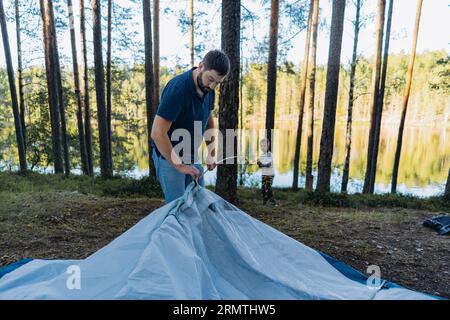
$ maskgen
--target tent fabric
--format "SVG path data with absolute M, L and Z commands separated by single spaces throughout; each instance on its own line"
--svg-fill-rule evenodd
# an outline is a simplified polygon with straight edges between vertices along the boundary
M 0 269 L 0 278 L 9 273 L 29 262 L 33 260 L 34 259 L 22 259 L 22 260 L 9 264 L 1 268 Z
M 186 299 L 190 300 L 211 299 L 239 300 L 250 299 L 434 299 L 435 297 L 383 282 L 376 288 L 366 284 L 364 275 L 346 265 L 311 248 L 293 239 L 243 212 L 217 195 L 193 181 L 187 188 L 183 196 L 157 209 L 109 244 L 83 260 L 33 260 L 4 275 L 0 280 L 0 299 Z M 78 266 L 80 273 L 80 288 L 70 288 L 68 270 L 69 266 Z

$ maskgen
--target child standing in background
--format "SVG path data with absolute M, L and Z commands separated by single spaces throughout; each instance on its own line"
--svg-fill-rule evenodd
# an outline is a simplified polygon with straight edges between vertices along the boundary
M 271 151 L 269 150 L 270 146 L 270 142 L 264 137 L 260 142 L 261 155 L 257 162 L 258 166 L 261 168 L 262 178 L 262 189 L 263 205 L 267 205 L 267 202 L 275 206 L 278 206 L 274 198 L 272 190 L 272 186 L 274 175 L 273 160 Z

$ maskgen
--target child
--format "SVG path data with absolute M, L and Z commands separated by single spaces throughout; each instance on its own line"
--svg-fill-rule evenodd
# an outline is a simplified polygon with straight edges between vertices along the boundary
M 262 138 L 260 142 L 261 155 L 257 162 L 260 169 L 261 167 L 262 179 L 262 189 L 263 205 L 267 205 L 267 202 L 275 206 L 278 206 L 274 198 L 272 190 L 272 185 L 274 176 L 274 172 L 272 154 L 270 150 L 269 152 L 270 142 L 266 138 Z

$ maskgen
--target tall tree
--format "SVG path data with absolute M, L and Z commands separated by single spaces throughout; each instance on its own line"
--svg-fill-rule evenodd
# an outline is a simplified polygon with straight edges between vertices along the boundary
M 361 27 L 361 14 L 362 0 L 356 0 L 355 6 L 356 8 L 356 14 L 355 19 L 353 23 L 354 27 L 354 35 L 353 50 L 351 66 L 350 73 L 350 86 L 349 91 L 348 110 L 347 114 L 346 135 L 346 156 L 344 165 L 342 181 L 341 188 L 341 192 L 347 192 L 347 187 L 349 178 L 350 162 L 351 153 L 352 131 L 353 108 L 354 100 L 355 80 L 357 61 L 358 56 L 357 51 L 359 38 L 359 34 Z
M 153 74 L 152 51 L 153 51 L 152 44 L 152 30 L 151 21 L 150 4 L 149 0 L 143 0 L 143 10 L 144 32 L 145 54 L 145 82 L 146 104 L 147 123 L 148 143 L 148 151 L 149 173 L 150 176 L 155 176 L 156 172 L 154 164 L 152 160 L 152 154 L 153 150 L 151 142 L 151 130 L 153 122 L 155 116 L 154 97 Z
M 84 131 L 83 116 L 82 101 L 80 89 L 78 63 L 76 43 L 73 10 L 72 0 L 67 0 L 69 19 L 70 37 L 71 43 L 71 47 L 73 70 L 74 75 L 75 91 L 75 95 L 77 106 L 77 110 L 76 114 L 77 118 L 78 132 L 79 143 L 80 153 L 82 172 L 87 175 L 89 175 L 89 169 L 88 165 L 86 147 Z
M 400 123 L 396 150 L 394 162 L 392 180 L 391 189 L 391 193 L 396 193 L 397 186 L 398 172 L 399 167 L 403 136 L 404 127 L 409 98 L 412 82 L 412 78 L 414 67 L 416 52 L 420 21 L 423 0 L 418 0 L 418 4 L 415 22 L 415 27 L 413 37 L 413 43 L 412 50 L 407 73 L 406 78 L 406 84 L 404 93 L 402 101 L 402 113 Z
M 92 0 L 93 24 L 94 59 L 95 79 L 95 84 L 97 103 L 98 124 L 100 151 L 100 162 L 101 176 L 104 178 L 108 178 L 112 176 L 112 166 L 110 160 L 108 139 L 108 135 L 105 100 L 105 90 L 104 75 L 102 51 L 101 11 L 101 5 L 100 0 Z
M 190 0 L 190 44 L 191 64 L 191 68 L 194 67 L 195 62 L 194 60 L 195 52 L 194 33 L 194 0 Z
M 112 14 L 112 1 L 108 0 L 107 3 L 107 48 L 106 83 L 106 106 L 107 136 L 109 161 L 112 167 L 112 143 L 111 122 L 112 103 L 111 96 L 111 46 L 112 30 L 111 26 Z
M 48 19 L 47 20 L 47 26 L 51 35 L 51 54 L 52 62 L 54 67 L 56 84 L 57 90 L 57 99 L 60 119 L 61 137 L 61 141 L 63 149 L 64 165 L 64 170 L 66 175 L 70 175 L 70 165 L 69 154 L 68 141 L 66 121 L 65 112 L 65 98 L 62 84 L 61 69 L 59 59 L 58 45 L 55 24 L 53 5 L 52 1 L 48 0 L 46 5 Z
M 268 59 L 267 80 L 267 90 L 266 113 L 266 122 L 267 138 L 270 143 L 270 148 L 274 147 L 273 146 L 272 139 L 272 131 L 274 128 L 276 89 L 277 67 L 277 56 L 278 50 L 277 46 L 278 40 L 279 14 L 279 0 L 271 0 L 271 16 L 270 20 L 269 43 L 269 55 Z
M 237 156 L 237 136 L 229 137 L 226 136 L 226 129 L 234 129 L 238 128 L 239 100 L 240 42 L 241 12 L 241 0 L 222 0 L 222 18 L 221 22 L 222 28 L 221 45 L 222 49 L 228 56 L 230 60 L 230 70 L 228 75 L 224 81 L 220 86 L 219 109 L 219 129 L 223 136 L 223 149 L 228 152 L 223 157 L 233 156 Z M 231 165 L 226 162 L 217 167 L 217 179 L 215 192 L 228 201 L 235 204 L 238 204 L 237 189 L 237 164 L 235 160 Z M 233 154 L 229 154 L 228 146 L 233 145 Z M 233 142 L 228 140 L 233 138 Z
M 305 188 L 309 191 L 311 191 L 313 187 L 312 162 L 313 164 L 313 150 L 314 128 L 314 112 L 315 90 L 316 61 L 317 51 L 318 24 L 319 8 L 319 0 L 314 0 L 314 14 L 313 23 L 312 46 L 310 71 L 309 84 L 309 103 L 308 108 L 309 112 L 308 123 L 307 150 L 306 173 L 305 171 L 306 177 Z
M 91 115 L 90 110 L 89 88 L 88 73 L 87 53 L 86 40 L 85 13 L 84 0 L 80 0 L 79 4 L 80 8 L 80 36 L 81 40 L 82 66 L 83 74 L 81 86 L 83 100 L 84 112 L 84 129 L 86 145 L 86 152 L 88 171 L 91 176 L 95 175 L 94 174 L 93 166 L 92 145 Z
M 25 147 L 24 138 L 22 130 L 22 124 L 21 124 L 19 107 L 15 83 L 14 70 L 12 62 L 11 53 L 9 45 L 9 40 L 6 22 L 6 18 L 3 4 L 3 0 L 0 0 L 0 25 L 2 34 L 3 44 L 7 69 L 10 92 L 15 129 L 19 158 L 20 171 L 25 172 L 27 169 Z
M 153 80 L 154 91 L 153 95 L 154 99 L 154 104 L 156 108 L 159 105 L 160 85 L 160 49 L 159 42 L 160 44 L 159 35 L 159 0 L 153 0 L 153 48 L 154 53 L 153 76 L 154 82 Z
M 23 88 L 24 87 L 23 82 L 23 68 L 22 64 L 21 33 L 19 1 L 15 0 L 15 9 L 16 31 L 17 54 L 18 60 L 18 74 L 19 96 L 19 101 L 20 117 L 22 129 L 24 144 L 26 149 L 26 136 L 25 113 L 25 102 Z
M 331 167 L 333 151 L 336 111 L 337 99 L 339 82 L 340 62 L 344 21 L 346 0 L 334 0 L 332 7 L 332 16 L 330 38 L 326 84 L 325 99 L 321 139 L 318 172 L 317 190 L 322 192 L 330 190 Z
M 307 29 L 305 49 L 301 73 L 300 86 L 299 113 L 295 150 L 294 160 L 293 177 L 292 189 L 297 191 L 298 187 L 299 165 L 300 159 L 301 143 L 301 139 L 303 124 L 304 110 L 306 87 L 307 75 L 309 59 L 310 41 L 311 35 L 311 31 L 312 19 L 314 7 L 314 0 L 310 0 L 310 4 Z
M 53 50 L 53 41 L 52 39 L 53 35 L 49 26 L 50 18 L 48 7 L 44 0 L 40 0 L 40 12 L 42 21 L 44 48 L 45 62 L 47 83 L 48 97 L 51 122 L 52 142 L 52 146 L 54 166 L 55 173 L 59 174 L 64 172 L 62 156 L 60 130 L 60 117 L 58 103 L 58 92 L 56 80 L 56 74 Z
M 447 181 L 445 189 L 444 196 L 449 199 L 450 199 L 450 169 L 449 169 Z
M 378 0 L 378 11 L 376 29 L 376 49 L 373 63 L 372 74 L 371 97 L 369 109 L 371 110 L 371 124 L 369 136 L 367 161 L 364 185 L 363 188 L 363 193 L 370 193 L 370 179 L 372 171 L 372 160 L 375 136 L 375 130 L 377 118 L 377 112 L 378 110 L 377 105 L 379 92 L 381 68 L 382 50 L 383 34 L 386 0 Z
M 375 127 L 373 150 L 371 157 L 372 164 L 371 165 L 371 171 L 369 189 L 369 193 L 374 193 L 374 188 L 375 184 L 377 163 L 381 128 L 381 124 L 384 101 L 385 87 L 387 75 L 387 69 L 389 52 L 390 36 L 391 31 L 392 19 L 393 6 L 394 0 L 390 0 L 389 5 L 387 23 L 386 28 L 383 61 L 380 84 L 378 101 L 377 102 L 377 115 Z

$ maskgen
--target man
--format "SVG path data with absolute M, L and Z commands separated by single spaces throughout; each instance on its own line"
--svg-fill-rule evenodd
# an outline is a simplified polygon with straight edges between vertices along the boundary
M 230 68 L 230 62 L 226 54 L 219 50 L 213 50 L 207 53 L 199 65 L 171 79 L 164 88 L 161 99 L 153 124 L 151 132 L 153 151 L 152 157 L 155 165 L 157 176 L 165 196 L 165 202 L 168 203 L 183 195 L 186 187 L 194 178 L 200 185 L 204 186 L 204 179 L 200 177 L 203 172 L 203 167 L 198 161 L 198 152 L 205 130 L 214 129 L 214 123 L 211 113 L 214 107 L 215 93 L 214 89 L 223 81 Z M 207 169 L 212 171 L 216 166 L 216 157 L 213 143 L 206 141 L 208 148 L 208 155 L 206 159 Z M 174 149 L 178 143 L 183 143 L 182 155 L 178 156 Z M 182 142 L 177 142 L 179 134 L 183 138 Z M 201 128 L 199 133 L 197 129 L 199 123 Z M 187 132 L 189 137 L 182 135 Z M 187 144 L 190 148 L 185 148 Z

